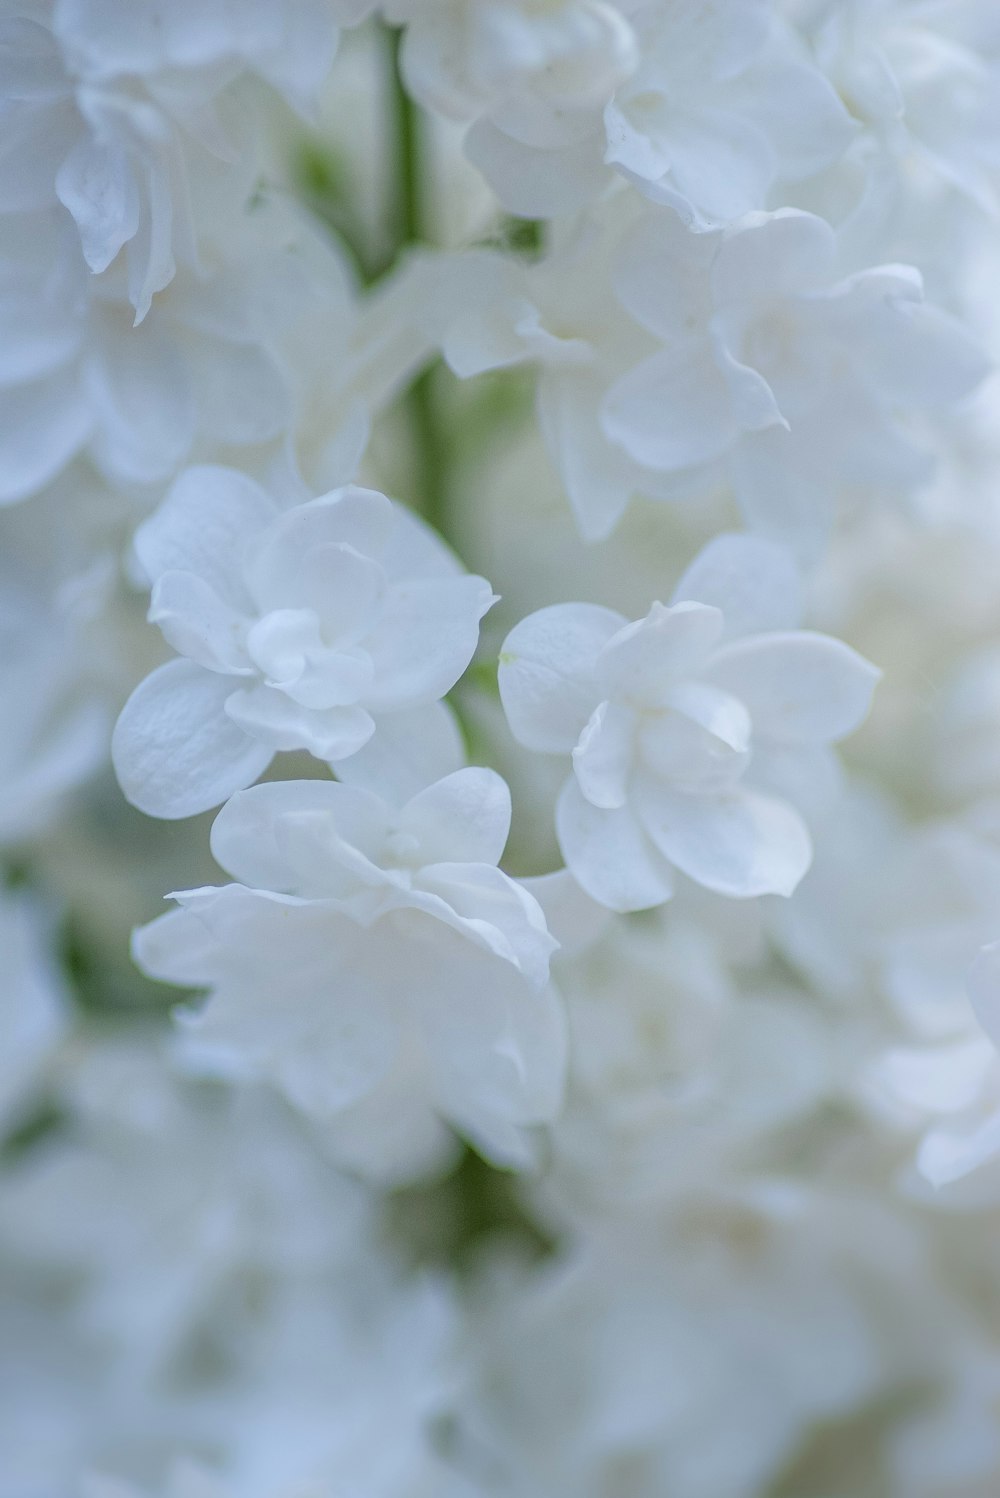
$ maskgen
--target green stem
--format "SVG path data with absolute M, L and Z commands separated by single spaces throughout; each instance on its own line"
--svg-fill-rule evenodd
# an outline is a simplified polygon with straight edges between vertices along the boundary
M 404 87 L 400 64 L 402 28 L 389 30 L 391 54 L 391 105 L 393 116 L 393 135 L 395 199 L 392 210 L 396 258 L 409 247 L 429 241 L 424 215 L 427 194 L 425 178 L 426 162 L 426 142 L 422 115 Z M 447 452 L 440 426 L 434 365 L 425 368 L 414 380 L 405 396 L 410 428 L 413 459 L 412 493 L 425 520 L 446 535 L 448 512 Z

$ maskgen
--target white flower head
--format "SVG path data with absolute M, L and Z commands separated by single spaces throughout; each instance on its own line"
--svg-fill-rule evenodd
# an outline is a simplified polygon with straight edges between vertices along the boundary
M 235 796 L 217 817 L 211 838 L 214 857 L 242 883 L 179 893 L 180 908 L 137 932 L 134 952 L 143 969 L 168 981 L 210 988 L 206 1006 L 188 1022 L 198 1049 L 227 1069 L 266 1076 L 303 1110 L 329 1119 L 387 1089 L 391 1108 L 393 1074 L 405 1070 L 424 1107 L 447 1119 L 500 1160 L 523 1157 L 522 1127 L 551 1118 L 559 1102 L 564 1046 L 560 1006 L 547 981 L 552 941 L 535 898 L 496 867 L 510 828 L 510 795 L 499 775 L 484 769 L 464 769 L 425 789 L 397 811 L 369 792 L 327 781 L 262 784 Z
M 102 273 L 125 250 L 129 299 L 140 319 L 148 313 L 153 297 L 171 281 L 178 263 L 198 264 L 198 231 L 222 197 L 239 202 L 253 186 L 253 159 L 246 118 L 232 115 L 232 84 L 253 70 L 301 107 L 311 101 L 328 70 L 337 44 L 334 7 L 322 0 L 249 0 L 235 11 L 223 0 L 134 1 L 124 7 L 101 0 L 55 0 L 54 5 L 5 5 L 0 16 L 0 102 L 14 148 L 5 152 L 0 173 L 0 214 L 32 212 L 61 204 L 73 220 L 82 259 L 93 273 Z
M 512 731 L 520 744 L 543 753 L 571 755 L 572 771 L 559 798 L 555 822 L 561 849 L 570 872 L 593 898 L 619 912 L 655 906 L 671 898 L 675 868 L 709 889 L 735 897 L 791 893 L 809 866 L 812 848 L 802 817 L 786 802 L 747 787 L 751 761 L 769 748 L 797 752 L 827 745 L 853 730 L 866 713 L 878 672 L 847 646 L 831 638 L 796 628 L 795 573 L 788 555 L 767 542 L 727 535 L 710 544 L 684 575 L 668 608 L 657 602 L 644 619 L 630 623 L 615 611 L 591 604 L 562 604 L 542 609 L 517 625 L 502 647 L 499 674 L 501 696 Z
M 118 776 L 128 799 L 151 815 L 178 819 L 206 810 L 257 779 L 278 750 L 304 749 L 323 761 L 341 761 L 367 745 L 381 716 L 435 706 L 466 669 L 477 645 L 479 620 L 495 600 L 486 580 L 465 574 L 435 534 L 379 493 L 350 486 L 283 512 L 258 484 L 231 469 L 200 467 L 185 472 L 135 538 L 137 556 L 153 584 L 150 616 L 182 657 L 159 668 L 136 689 L 119 718 L 111 747 Z
M 905 492 L 928 478 L 932 458 L 907 427 L 915 416 L 948 410 L 972 392 L 989 369 L 984 352 L 972 334 L 950 315 L 924 301 L 922 278 L 912 266 L 884 265 L 838 280 L 836 233 L 823 219 L 796 209 L 748 215 L 727 231 L 691 235 L 671 212 L 649 214 L 630 231 L 618 261 L 614 287 L 624 307 L 663 343 L 661 349 L 623 374 L 608 390 L 600 413 L 604 432 L 636 463 L 665 474 L 684 475 L 723 461 L 749 525 L 765 534 L 808 551 L 825 541 L 841 491 L 862 488 Z

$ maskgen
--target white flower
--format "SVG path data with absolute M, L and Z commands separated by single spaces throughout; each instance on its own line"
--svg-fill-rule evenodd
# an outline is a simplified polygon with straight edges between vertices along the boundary
M 198 274 L 182 269 L 137 327 L 118 263 L 99 277 L 89 275 L 76 255 L 71 226 L 62 214 L 21 215 L 6 222 L 0 255 L 0 330 L 5 334 L 0 367 L 0 506 L 37 494 L 79 454 L 87 456 L 113 486 L 160 486 L 188 462 L 234 458 L 260 472 L 286 473 L 290 497 L 342 483 L 353 476 L 367 434 L 369 414 L 423 354 L 420 338 L 398 312 L 408 293 L 400 277 L 359 305 L 344 255 L 277 197 L 263 198 L 213 249 L 211 265 Z
M 751 527 L 814 551 L 831 524 L 836 499 L 845 488 L 907 491 L 929 476 L 932 458 L 906 428 L 913 415 L 946 410 L 971 392 L 987 372 L 985 354 L 959 321 L 924 301 L 921 277 L 913 267 L 885 265 L 837 280 L 837 236 L 825 221 L 808 213 L 784 210 L 749 216 L 726 232 L 691 235 L 671 213 L 649 214 L 633 228 L 616 265 L 616 294 L 634 317 L 663 342 L 661 349 L 622 375 L 608 391 L 600 413 L 604 431 L 638 464 L 668 474 L 684 474 L 725 459 L 736 495 Z
M 768 194 L 775 179 L 794 180 L 809 177 L 834 161 L 849 144 L 857 128 L 826 78 L 776 27 L 769 0 L 726 0 L 706 7 L 702 0 L 669 0 L 665 5 L 646 6 L 637 15 L 642 64 L 619 90 L 605 115 L 607 138 L 605 159 L 656 201 L 671 204 L 686 221 L 701 229 L 728 223 L 769 205 Z M 795 130 L 785 127 L 794 114 Z
M 603 107 L 618 83 L 631 71 L 637 56 L 631 27 L 621 11 L 604 0 L 559 0 L 543 6 L 525 0 L 391 0 L 383 7 L 391 20 L 405 25 L 402 61 L 407 86 L 424 105 L 458 121 L 498 115 L 520 142 L 550 144 L 551 133 L 572 130 L 572 112 Z
M 232 83 L 251 68 L 301 106 L 314 96 L 332 61 L 337 39 L 333 7 L 324 0 L 252 0 L 235 11 L 222 0 L 174 0 L 166 7 L 153 0 L 134 0 L 123 8 L 97 0 L 69 0 L 23 5 L 7 0 L 0 15 L 0 97 L 8 136 L 0 161 L 0 213 L 34 211 L 60 204 L 72 215 L 84 261 L 92 272 L 103 272 L 126 249 L 128 296 L 140 319 L 148 313 L 153 296 L 171 281 L 178 263 L 197 264 L 198 232 L 223 197 L 239 203 L 252 186 L 253 153 L 247 151 L 248 123 L 242 113 L 230 118 Z M 201 214 L 192 215 L 192 196 Z
M 996 170 L 1000 157 L 1000 113 L 996 104 L 1000 69 L 1000 43 L 993 0 L 848 0 L 821 0 L 812 9 L 807 28 L 818 59 L 855 116 L 866 126 L 879 151 L 893 162 L 902 180 L 912 179 L 915 161 L 992 215 L 997 211 Z
M 483 578 L 463 575 L 451 554 L 423 524 L 376 492 L 350 487 L 282 512 L 258 484 L 231 469 L 200 467 L 181 475 L 158 510 L 135 535 L 136 554 L 153 584 L 150 616 L 182 657 L 155 670 L 133 693 L 116 726 L 112 749 L 116 770 L 127 797 L 148 814 L 177 818 L 208 809 L 258 778 L 278 750 L 302 749 L 326 761 L 344 760 L 370 741 L 382 716 L 435 705 L 458 679 L 476 650 L 479 621 L 495 599 Z
M 766 543 L 733 536 L 718 538 L 697 558 L 679 584 L 670 608 L 656 602 L 645 619 L 630 623 L 614 611 L 590 603 L 554 605 L 529 616 L 510 633 L 500 653 L 500 692 L 512 731 L 522 745 L 544 753 L 572 755 L 572 772 L 559 798 L 555 820 L 561 849 L 570 872 L 593 898 L 619 912 L 653 906 L 671 898 L 674 867 L 705 887 L 736 897 L 792 892 L 810 864 L 811 845 L 804 823 L 788 803 L 745 786 L 746 771 L 761 751 L 799 752 L 828 744 L 853 730 L 866 713 L 878 672 L 848 647 L 832 638 L 795 629 L 795 574 L 786 555 Z
M 791 34 L 776 21 L 769 0 L 662 0 L 657 4 L 627 6 L 631 57 L 602 99 L 595 97 L 590 106 L 542 111 L 537 97 L 479 119 L 467 136 L 467 152 L 507 207 L 516 213 L 546 217 L 564 215 L 595 199 L 618 172 L 657 202 L 668 202 L 698 227 L 727 223 L 747 212 L 767 207 L 775 182 L 807 178 L 839 159 L 858 129 L 826 77 Z M 794 111 L 796 130 L 785 129 L 786 118 Z M 608 38 L 608 63 L 617 55 Z
M 621 237 L 641 206 L 622 193 L 562 238 L 551 254 L 530 267 L 482 251 L 444 258 L 431 268 L 422 309 L 428 332 L 439 340 L 445 360 L 460 379 L 529 362 L 537 369 L 538 424 L 563 484 L 582 535 L 589 540 L 604 540 L 612 531 L 635 493 L 670 499 L 682 490 L 675 480 L 635 461 L 604 429 L 603 406 L 608 390 L 622 374 L 657 351 L 659 341 L 629 314 L 618 299 L 612 270 Z M 665 263 L 660 267 L 666 280 L 674 269 Z
M 370 793 L 325 781 L 263 784 L 234 797 L 215 820 L 212 853 L 242 883 L 179 893 L 180 908 L 137 933 L 135 953 L 143 969 L 170 982 L 209 987 L 209 1002 L 190 1023 L 200 1051 L 225 1067 L 271 1078 L 299 1108 L 328 1119 L 390 1085 L 401 1068 L 423 1111 L 437 1113 L 471 1136 L 486 1153 L 504 1160 L 524 1158 L 523 1126 L 549 1119 L 558 1105 L 563 1057 L 561 1009 L 546 980 L 552 942 L 535 899 L 496 867 L 509 830 L 510 800 L 505 783 L 491 771 L 465 768 L 424 790 L 396 812 Z
M 339 1276 L 374 1239 L 371 1200 L 360 1184 L 334 1169 L 275 1094 L 259 1088 L 223 1089 L 172 1075 L 165 1046 L 108 1039 L 79 1048 L 58 1099 L 71 1126 L 52 1133 L 0 1180 L 0 1211 L 6 1241 L 32 1263 L 63 1270 L 77 1284 L 74 1311 L 82 1331 L 113 1347 L 135 1376 L 168 1367 L 213 1330 L 221 1313 L 235 1322 L 239 1283 L 251 1279 L 263 1290 L 317 1275 Z

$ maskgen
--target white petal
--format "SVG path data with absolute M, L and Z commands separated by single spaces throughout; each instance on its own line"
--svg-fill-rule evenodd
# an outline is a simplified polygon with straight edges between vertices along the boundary
M 270 746 L 270 751 L 304 749 L 319 759 L 330 761 L 347 757 L 365 744 L 374 732 L 374 721 L 364 709 L 354 705 L 315 709 L 303 707 L 281 691 L 264 685 L 233 691 L 231 678 L 229 684 L 231 694 L 225 704 L 225 712 L 232 722 L 256 739 Z
M 723 646 L 706 668 L 705 677 L 740 698 L 749 710 L 757 736 L 781 743 L 810 745 L 836 741 L 853 731 L 868 713 L 874 688 L 881 673 L 850 647 L 837 639 L 807 631 L 755 635 Z
M 625 236 L 613 267 L 613 283 L 616 295 L 629 313 L 656 336 L 672 343 L 688 340 L 691 326 L 707 327 L 712 311 L 709 275 L 712 259 L 720 238 L 717 233 L 693 234 L 673 212 L 653 212 L 646 213 Z
M 855 349 L 865 379 L 880 398 L 921 409 L 931 409 L 963 399 L 984 379 L 991 366 L 982 342 L 957 319 L 922 300 L 921 282 L 887 266 L 853 277 L 839 310 L 839 335 Z
M 614 911 L 625 912 L 655 907 L 670 899 L 673 892 L 673 879 L 669 866 L 645 836 L 629 805 L 611 811 L 596 808 L 585 800 L 575 780 L 571 776 L 561 792 L 556 810 L 556 827 L 561 851 L 571 874 L 592 899 Z
M 235 794 L 220 811 L 211 830 L 211 851 L 217 863 L 240 882 L 252 887 L 314 898 L 347 896 L 355 891 L 357 882 L 336 858 L 335 845 L 339 839 L 374 863 L 382 856 L 388 824 L 385 806 L 371 794 L 328 780 L 266 782 Z
M 745 706 L 736 698 L 702 682 L 682 682 L 672 689 L 665 713 L 644 715 L 639 743 L 641 761 L 658 777 L 685 792 L 717 791 L 733 784 L 744 772 L 750 757 L 751 720 Z
M 756 65 L 746 80 L 749 110 L 756 125 L 762 129 L 771 141 L 779 160 L 781 178 L 797 181 L 814 175 L 840 158 L 860 128 L 830 83 L 816 67 L 780 57 Z M 793 130 L 787 126 L 793 117 L 796 122 Z
M 245 574 L 260 612 L 310 610 L 319 621 L 326 645 L 349 646 L 361 639 L 374 621 L 385 590 L 384 572 L 379 564 L 341 542 L 304 546 L 293 569 L 284 567 L 279 570 L 272 565 L 270 552 L 261 550 L 255 563 L 248 564 Z
M 101 142 L 83 135 L 61 164 L 55 180 L 56 193 L 60 201 L 71 213 L 79 229 L 84 256 L 91 271 L 99 273 L 107 269 L 124 244 L 134 236 L 139 226 L 140 201 L 130 163 L 122 145 L 112 141 Z
M 699 603 L 684 602 L 668 607 L 655 602 L 646 618 L 624 626 L 603 648 L 597 662 L 597 677 L 603 694 L 643 707 L 662 706 L 667 702 L 671 689 L 679 678 L 699 671 L 722 632 L 724 619 L 718 609 Z
M 0 504 L 15 502 L 36 492 L 50 482 L 86 442 L 92 427 L 92 417 L 75 369 L 71 367 L 19 388 L 3 390 L 0 414 Z
M 574 144 L 555 150 L 538 149 L 522 144 L 500 130 L 489 119 L 478 119 L 465 136 L 464 149 L 469 161 L 481 172 L 507 209 L 522 218 L 547 218 L 577 212 L 599 191 L 608 174 L 602 160 L 602 136 L 596 129 Z
M 968 974 L 968 990 L 977 1019 L 994 1044 L 1000 1047 L 1000 941 L 983 947 L 973 963 Z
M 290 400 L 287 382 L 274 359 L 263 347 L 187 332 L 186 347 L 200 428 L 213 442 L 239 444 L 263 442 L 279 435 L 286 427 L 290 413 Z
M 671 162 L 670 180 L 694 209 L 698 225 L 727 224 L 754 210 L 765 198 L 775 170 L 774 153 L 765 135 L 743 115 L 709 107 L 691 107 L 675 112 L 663 143 Z
M 801 614 L 801 590 L 798 570 L 791 554 L 783 547 L 757 537 L 736 533 L 719 535 L 709 542 L 684 572 L 674 592 L 672 601 L 692 600 L 711 605 L 723 611 L 725 636 L 732 638 L 754 633 L 796 628 Z
M 494 866 L 486 864 L 444 862 L 422 868 L 414 885 L 414 898 L 421 893 L 431 896 L 458 919 L 448 923 L 487 948 L 490 952 L 516 967 L 533 986 L 541 987 L 548 981 L 550 957 L 557 944 L 547 931 L 543 912 L 534 897 L 521 885 Z
M 202 578 L 191 572 L 167 571 L 158 577 L 153 587 L 148 618 L 160 628 L 165 638 L 177 652 L 212 670 L 228 674 L 251 674 L 245 646 L 247 619 L 220 599 Z
M 632 769 L 637 716 L 630 708 L 603 701 L 595 710 L 572 752 L 574 774 L 584 796 L 590 804 L 606 809 L 621 807 L 626 801 L 629 777 Z
M 304 905 L 276 896 L 230 885 L 197 896 L 197 915 L 216 939 L 214 987 L 208 1002 L 196 1014 L 184 1017 L 187 1034 L 212 1057 L 226 1058 L 247 1074 L 275 1081 L 295 1106 L 316 1117 L 328 1116 L 368 1094 L 391 1065 L 399 1031 L 383 979 L 383 953 L 374 950 L 369 932 L 325 902 Z
M 581 888 L 568 869 L 564 868 L 550 874 L 526 878 L 520 881 L 525 889 L 535 897 L 542 909 L 548 929 L 566 955 L 572 955 L 585 949 L 599 938 L 611 917 L 607 907 L 596 902 Z
M 188 455 L 197 430 L 198 410 L 187 367 L 175 342 L 163 333 L 151 317 L 137 327 L 108 330 L 86 365 L 87 390 L 95 415 L 95 454 L 103 468 L 117 480 L 147 483 L 167 478 Z
M 364 701 L 374 711 L 391 711 L 418 705 L 444 696 L 465 671 L 478 645 L 480 620 L 496 600 L 489 585 L 482 577 L 465 577 L 402 581 L 390 587 L 375 626 L 362 642 L 374 665 L 375 680 Z
M 631 458 L 609 439 L 602 427 L 601 412 L 606 392 L 603 372 L 589 368 L 560 367 L 543 371 L 538 385 L 538 413 L 543 436 L 566 490 L 581 535 L 588 541 L 599 541 L 609 536 L 623 515 L 633 494 L 641 488 L 641 478 Z
M 440 535 L 419 516 L 398 504 L 393 504 L 391 529 L 381 560 L 387 576 L 392 580 L 440 578 L 464 576 L 466 570 Z
M 608 438 L 624 449 L 635 462 L 657 471 L 672 472 L 717 459 L 735 442 L 740 433 L 727 380 L 719 368 L 707 339 L 696 338 L 656 352 L 615 381 L 607 391 L 601 411 L 601 425 Z
M 248 605 L 239 565 L 247 540 L 276 517 L 277 506 L 254 480 L 230 468 L 206 465 L 189 468 L 176 479 L 156 512 L 137 530 L 134 543 L 136 554 L 151 582 L 167 570 L 191 572 L 204 580 L 222 600 L 237 608 Z
M 639 821 L 662 855 L 696 883 L 722 894 L 742 899 L 765 894 L 791 895 L 808 869 L 813 854 L 808 832 L 798 813 L 785 803 L 740 788 L 721 795 L 689 795 L 670 791 L 651 777 L 642 777 L 637 784 L 635 799 Z
M 131 953 L 136 964 L 146 975 L 161 981 L 189 987 L 202 987 L 210 981 L 217 943 L 193 909 L 180 908 L 171 910 L 132 932 Z
M 511 816 L 510 790 L 500 775 L 486 768 L 470 767 L 459 770 L 421 791 L 401 809 L 397 826 L 399 833 L 414 838 L 418 846 L 416 856 L 422 864 L 464 862 L 498 865 L 509 835 Z
M 374 792 L 392 804 L 400 806 L 426 787 L 462 768 L 466 760 L 464 741 L 455 715 L 445 701 L 379 717 L 373 737 L 348 759 L 335 761 L 332 766 L 339 780 Z
M 211 672 L 187 660 L 175 660 L 157 669 L 137 687 L 123 708 L 112 737 L 112 761 L 125 798 L 149 815 L 173 820 L 191 816 L 212 808 L 258 778 L 272 758 L 274 747 L 249 738 L 226 714 L 225 703 L 233 688 L 232 678 Z
M 443 926 L 438 942 L 423 949 L 412 941 L 402 955 L 400 978 L 421 1030 L 436 1088 L 437 1106 L 476 1137 L 497 1117 L 521 1124 L 549 1119 L 559 1106 L 565 1063 L 565 1028 L 560 1003 L 550 988 L 535 989 L 512 965 L 491 958 Z
M 379 561 L 387 545 L 394 523 L 394 511 L 390 501 L 375 491 L 349 487 L 305 504 L 298 505 L 278 516 L 266 529 L 252 539 L 247 549 L 246 576 L 258 602 L 264 607 L 274 607 L 299 602 L 296 591 L 302 560 L 310 551 L 331 545 L 346 545 L 363 557 Z
M 539 610 L 516 625 L 501 647 L 498 670 L 500 697 L 513 735 L 524 747 L 546 753 L 568 753 L 572 750 L 599 697 L 595 676 L 596 659 L 603 646 L 626 623 L 620 613 L 592 604 L 558 604 Z
M 773 213 L 755 213 L 724 236 L 711 273 L 715 297 L 720 306 L 739 306 L 778 298 L 808 295 L 828 284 L 836 258 L 836 235 L 827 223 L 815 215 L 786 208 Z

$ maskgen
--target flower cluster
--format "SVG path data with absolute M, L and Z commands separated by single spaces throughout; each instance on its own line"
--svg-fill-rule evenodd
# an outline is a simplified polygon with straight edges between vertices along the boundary
M 1000 476 L 996 218 L 1000 197 L 1000 23 L 988 0 L 0 0 L 0 949 L 0 1498 L 806 1498 L 986 1498 L 1000 1490 L 1000 1277 L 992 1248 L 1000 1215 Z

